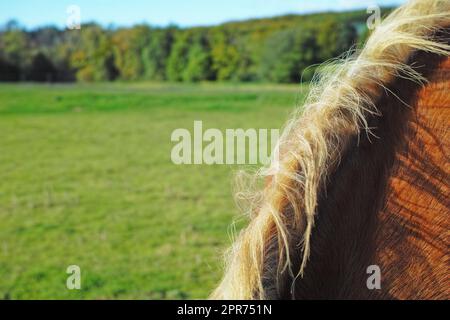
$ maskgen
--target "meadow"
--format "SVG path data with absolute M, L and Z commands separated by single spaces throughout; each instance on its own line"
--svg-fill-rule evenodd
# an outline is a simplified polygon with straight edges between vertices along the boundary
M 191 299 L 206 298 L 221 276 L 223 251 L 230 245 L 231 222 L 237 219 L 237 229 L 246 221 L 241 217 L 232 197 L 234 172 L 243 167 L 235 165 L 174 165 L 169 157 L 174 144 L 170 140 L 171 132 L 178 128 L 192 129 L 194 120 L 202 120 L 206 128 L 279 128 L 302 97 L 302 91 L 299 85 L 225 84 L 98 83 L 45 85 L 27 84 L 1 84 L 0 90 L 0 299 Z M 73 264 L 80 266 L 82 275 L 82 290 L 67 290 L 66 285 L 66 267 Z

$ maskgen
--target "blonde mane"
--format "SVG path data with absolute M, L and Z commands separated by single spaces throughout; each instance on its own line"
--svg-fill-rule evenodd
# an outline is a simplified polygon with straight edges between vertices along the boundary
M 279 141 L 280 161 L 274 161 L 268 169 L 259 171 L 256 176 L 270 182 L 266 187 L 253 196 L 254 201 L 251 207 L 259 209 L 250 212 L 251 218 L 249 225 L 241 232 L 228 253 L 226 271 L 221 283 L 211 296 L 215 299 L 257 299 L 274 298 L 273 292 L 280 292 L 283 279 L 290 279 L 291 293 L 295 280 L 303 275 L 310 253 L 310 240 L 313 229 L 319 194 L 325 191 L 327 180 L 339 164 L 341 156 L 346 152 L 351 139 L 363 132 L 370 136 L 371 132 L 367 118 L 379 114 L 376 105 L 377 100 L 391 82 L 399 77 L 422 83 L 427 80 L 407 61 L 415 51 L 424 51 L 449 56 L 450 46 L 436 40 L 432 37 L 438 29 L 450 26 L 450 0 L 417 0 L 411 1 L 394 11 L 375 29 L 362 50 L 327 66 L 312 86 L 304 106 L 298 109 L 285 127 Z M 293 270 L 293 251 L 302 251 L 298 270 Z

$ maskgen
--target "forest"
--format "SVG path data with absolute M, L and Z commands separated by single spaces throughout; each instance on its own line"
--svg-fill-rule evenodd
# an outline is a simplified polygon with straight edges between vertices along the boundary
M 304 15 L 289 15 L 277 17 L 225 23 L 218 26 L 182 28 L 176 26 L 158 27 L 143 24 L 130 27 L 104 27 L 94 23 L 83 24 L 79 30 L 62 29 L 50 26 L 27 30 L 16 21 L 7 22 L 0 28 L 0 81 L 72 82 L 139 81 L 174 81 L 186 82 L 209 81 L 228 81 L 239 82 L 250 81 L 284 83 L 292 83 L 310 80 L 318 64 L 340 55 L 351 48 L 358 48 L 368 36 L 366 22 L 368 15 L 364 10 L 338 13 L 333 12 Z M 391 9 L 385 8 L 381 12 L 385 14 Z

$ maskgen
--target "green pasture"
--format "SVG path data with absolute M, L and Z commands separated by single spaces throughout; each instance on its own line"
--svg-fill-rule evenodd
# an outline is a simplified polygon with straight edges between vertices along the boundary
M 205 128 L 279 128 L 301 99 L 302 91 L 298 85 L 169 84 L 147 83 L 126 84 L 115 83 L 64 85 L 2 84 L 0 91 L 0 299 L 151 299 L 206 298 L 221 276 L 223 251 L 230 243 L 231 222 L 240 216 L 232 197 L 232 174 L 242 167 L 234 165 L 174 165 L 169 156 L 174 143 L 170 141 L 171 132 L 178 128 L 192 129 L 194 120 L 202 120 Z M 66 268 L 73 264 L 81 266 L 82 290 L 67 290 L 66 285 Z

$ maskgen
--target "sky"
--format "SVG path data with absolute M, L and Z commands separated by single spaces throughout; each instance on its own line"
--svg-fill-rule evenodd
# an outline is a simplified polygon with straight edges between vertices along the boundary
M 306 13 L 326 11 L 338 11 L 354 9 L 364 9 L 373 4 L 381 6 L 398 5 L 405 2 L 405 0 L 72 0 L 71 0 L 0 0 L 0 25 L 12 19 L 18 20 L 20 24 L 28 28 L 46 25 L 53 25 L 64 27 L 69 16 L 66 9 L 71 5 L 77 5 L 80 9 L 82 23 L 95 21 L 105 26 L 112 24 L 116 26 L 128 26 L 143 22 L 157 26 L 166 26 L 170 24 L 176 24 L 183 27 L 194 26 L 215 25 L 223 22 L 275 16 L 290 13 Z

